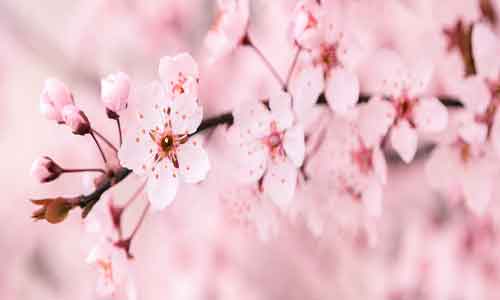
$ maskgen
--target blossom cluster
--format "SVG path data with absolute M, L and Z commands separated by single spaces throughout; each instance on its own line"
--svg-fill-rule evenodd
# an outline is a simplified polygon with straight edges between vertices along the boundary
M 332 14 L 328 1 L 299 0 L 291 12 L 286 41 L 295 54 L 284 78 L 256 43 L 251 27 L 251 0 L 219 0 L 216 20 L 204 39 L 209 68 L 216 68 L 218 62 L 244 48 L 254 51 L 276 82 L 261 98 L 251 97 L 236 105 L 232 111 L 205 117 L 206 106 L 199 88 L 205 79 L 198 62 L 186 52 L 160 58 L 157 79 L 145 85 L 138 84 L 123 72 L 112 73 L 101 80 L 101 100 L 108 118 L 116 122 L 119 132 L 119 147 L 98 132 L 76 101 L 73 92 L 57 78 L 47 79 L 40 97 L 40 111 L 45 118 L 68 127 L 74 134 L 88 136 L 94 141 L 103 160 L 103 168 L 67 169 L 44 155 L 33 162 L 31 173 L 41 183 L 53 181 L 66 173 L 97 173 L 85 195 L 32 200 L 38 207 L 32 218 L 55 223 L 63 222 L 74 208 L 81 208 L 89 231 L 98 236 L 87 260 L 100 270 L 99 291 L 107 295 L 116 293 L 124 285 L 130 298 L 136 291 L 126 262 L 132 259 L 131 244 L 148 211 L 164 210 L 193 189 L 216 190 L 206 195 L 219 201 L 224 221 L 256 232 L 261 239 L 268 240 L 278 233 L 283 220 L 295 221 L 301 217 L 313 235 L 322 235 L 332 223 L 343 232 L 353 232 L 355 242 L 373 245 L 376 239 L 375 224 L 383 222 L 384 190 L 389 181 L 388 165 L 395 163 L 409 164 L 426 156 L 426 177 L 431 187 L 454 205 L 466 207 L 465 213 L 483 217 L 491 202 L 500 159 L 500 115 L 497 111 L 500 98 L 500 39 L 493 24 L 483 17 L 466 24 L 460 18 L 455 28 L 444 30 L 442 36 L 450 39 L 439 55 L 446 56 L 455 46 L 459 48 L 461 59 L 455 62 L 463 71 L 453 85 L 436 91 L 435 85 L 447 85 L 436 80 L 436 59 L 407 57 L 389 46 L 367 49 L 356 32 L 340 23 Z M 127 238 L 122 231 L 122 214 L 144 192 L 148 202 L 133 232 Z M 141 182 L 137 192 L 122 206 L 114 202 L 110 189 L 132 174 Z M 457 232 L 451 232 L 449 238 L 436 237 L 443 243 L 462 239 Z M 410 238 L 419 239 L 424 235 L 419 226 Z M 406 299 L 401 291 L 393 291 L 396 295 L 389 299 Z M 411 252 L 411 241 L 407 241 L 404 251 Z M 433 259 L 442 257 L 428 249 Z M 464 9 L 457 6 L 457 16 Z M 364 240 L 360 242 L 359 232 L 363 233 Z M 365 67 L 367 56 L 371 64 Z

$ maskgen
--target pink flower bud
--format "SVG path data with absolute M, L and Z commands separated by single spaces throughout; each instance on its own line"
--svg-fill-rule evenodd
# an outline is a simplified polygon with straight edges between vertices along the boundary
M 31 169 L 31 176 L 32 176 L 42 183 L 50 182 L 58 178 L 63 171 L 61 167 L 54 162 L 51 158 L 43 156 L 37 159 L 33 162 Z
M 83 135 L 90 133 L 91 128 L 88 119 L 85 114 L 74 105 L 66 105 L 61 112 L 64 123 L 71 128 L 74 134 Z
M 115 113 L 125 109 L 127 106 L 130 90 L 130 80 L 127 74 L 121 72 L 111 74 L 101 80 L 101 98 L 107 109 Z
M 51 120 L 55 120 L 58 122 L 63 122 L 61 112 L 65 106 L 74 104 L 73 98 L 71 93 L 65 85 L 59 80 L 54 78 L 50 78 L 45 81 L 44 88 L 41 94 L 40 99 L 40 111 L 47 119 Z

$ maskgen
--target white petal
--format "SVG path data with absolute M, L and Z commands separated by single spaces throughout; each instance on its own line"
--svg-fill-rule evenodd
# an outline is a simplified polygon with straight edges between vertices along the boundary
M 246 102 L 237 108 L 233 111 L 234 123 L 240 128 L 242 136 L 245 138 L 261 138 L 269 134 L 271 129 L 272 116 L 269 110 L 262 103 L 258 102 Z
M 500 66 L 500 59 L 498 54 L 500 53 L 500 44 L 497 36 L 488 25 L 482 23 L 474 24 L 472 35 L 472 47 L 475 65 L 479 74 L 489 78 L 495 78 L 498 74 Z
M 170 114 L 172 125 L 172 131 L 176 134 L 189 134 L 194 133 L 202 122 L 203 115 L 203 111 L 201 106 L 197 103 L 197 99 L 193 97 L 188 94 L 185 94 L 180 97 L 176 98 L 173 102 L 172 107 Z
M 297 179 L 297 170 L 291 163 L 284 161 L 286 162 L 275 162 L 270 164 L 269 166 L 263 182 L 263 187 L 264 191 L 277 206 L 284 211 L 287 211 L 293 198 L 295 191 Z
M 410 125 L 406 120 L 402 120 L 396 125 L 392 128 L 390 137 L 392 146 L 400 156 L 404 162 L 408 163 L 412 161 L 416 152 L 417 148 L 417 144 L 418 138 L 416 130 L 410 126 Z
M 198 67 L 196 62 L 189 53 L 182 53 L 172 57 L 166 56 L 160 59 L 159 67 L 159 71 L 160 77 L 165 83 L 169 83 L 173 81 L 177 82 L 179 75 L 180 74 L 186 77 L 192 77 L 197 78 L 199 75 Z
M 323 70 L 319 67 L 314 67 L 310 66 L 300 71 L 292 80 L 290 84 L 290 91 L 293 97 L 293 108 L 295 112 L 299 117 L 308 112 L 313 107 L 321 93 L 324 91 L 324 79 Z
M 372 98 L 367 104 L 363 104 L 359 106 L 357 123 L 360 135 L 364 143 L 368 147 L 372 147 L 379 144 L 393 123 L 395 118 L 396 112 L 393 105 L 388 101 L 382 100 L 379 98 Z
M 137 174 L 141 175 L 150 169 L 152 161 L 153 155 L 150 150 L 156 151 L 156 145 L 154 144 L 149 136 L 149 131 L 139 127 L 140 128 L 129 128 L 124 137 L 123 143 L 118 152 L 118 156 L 121 165 L 133 170 Z
M 174 168 L 174 167 L 169 161 L 165 160 L 158 164 L 154 171 L 148 176 L 147 189 L 147 194 L 153 210 L 161 210 L 171 204 L 174 199 L 177 192 L 178 186 L 178 177 L 179 175 Z
M 295 125 L 295 126 L 286 131 L 284 135 L 283 142 L 284 149 L 287 156 L 293 163 L 296 167 L 300 167 L 303 163 L 305 152 L 305 143 L 304 130 L 301 125 Z
M 292 124 L 293 120 L 293 114 L 291 104 L 291 96 L 285 92 L 279 91 L 270 97 L 269 101 L 269 105 L 271 110 L 272 115 L 277 123 L 279 129 L 282 130 L 289 128 Z
M 423 59 L 413 63 L 410 69 L 408 76 L 408 84 L 407 82 L 408 93 L 410 97 L 415 96 L 419 96 L 423 94 L 427 89 L 432 78 L 433 72 L 433 66 L 431 62 L 427 59 Z
M 343 68 L 336 68 L 331 70 L 327 82 L 325 93 L 326 98 L 332 110 L 340 114 L 345 114 L 353 108 L 358 101 L 359 93 L 359 82 L 357 76 Z
M 254 182 L 261 178 L 265 171 L 267 166 L 268 152 L 264 145 L 258 141 L 252 142 L 244 142 L 237 145 L 237 154 L 235 158 L 235 165 L 237 169 L 236 179 L 239 179 L 241 182 L 246 183 Z
M 414 108 L 413 113 L 413 118 L 415 122 L 418 129 L 427 132 L 438 132 L 443 130 L 446 128 L 448 121 L 448 112 L 445 106 L 436 98 L 421 98 Z
M 210 164 L 207 152 L 200 146 L 200 141 L 193 139 L 182 145 L 178 148 L 177 155 L 179 162 L 179 171 L 181 175 L 183 180 L 188 183 L 196 183 L 201 181 L 205 179 L 210 168 Z

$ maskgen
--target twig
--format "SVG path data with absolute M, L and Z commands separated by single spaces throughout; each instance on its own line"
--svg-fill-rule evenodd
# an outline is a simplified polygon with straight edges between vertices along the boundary
M 96 138 L 93 131 L 91 131 L 90 134 L 96 145 L 100 153 L 105 164 L 107 164 L 107 160 L 105 155 L 100 145 L 100 144 Z
M 113 151 L 118 152 L 118 149 L 105 137 L 100 133 L 94 129 L 92 129 L 92 133 L 98 136 L 104 143 L 110 147 Z

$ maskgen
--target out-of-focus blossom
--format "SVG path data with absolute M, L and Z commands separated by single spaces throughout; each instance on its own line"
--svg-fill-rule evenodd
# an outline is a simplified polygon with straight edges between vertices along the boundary
M 40 97 L 40 110 L 43 116 L 50 120 L 54 120 L 58 122 L 63 122 L 62 110 L 65 106 L 74 104 L 73 96 L 67 87 L 59 80 L 54 78 L 50 78 L 45 81 L 44 88 Z
M 263 103 L 255 102 L 248 102 L 237 108 L 234 112 L 235 125 L 239 132 L 235 134 L 233 143 L 241 148 L 242 160 L 238 162 L 241 168 L 243 180 L 249 182 L 258 180 L 264 176 L 262 186 L 264 191 L 276 205 L 285 211 L 294 195 L 297 179 L 298 169 L 303 163 L 305 147 L 303 127 L 299 124 L 294 124 L 294 118 L 291 106 L 291 98 L 289 94 L 282 92 L 278 92 L 269 98 L 269 110 Z
M 322 36 L 320 26 L 324 26 L 321 23 L 322 12 L 321 7 L 316 0 L 301 0 L 295 6 L 292 19 L 291 29 L 292 37 L 296 43 L 298 43 L 301 47 L 312 48 L 319 46 Z
M 31 176 L 40 182 L 43 183 L 52 181 L 58 178 L 62 173 L 62 168 L 50 158 L 46 156 L 38 158 L 33 162 L 31 169 Z
M 107 109 L 115 113 L 117 113 L 123 110 L 127 107 L 130 91 L 130 80 L 127 74 L 120 72 L 116 72 L 118 73 L 111 74 L 107 76 L 101 80 L 101 98 L 103 102 Z
M 390 134 L 390 140 L 393 147 L 407 164 L 412 161 L 417 150 L 418 132 L 429 133 L 435 133 L 445 129 L 448 121 L 448 112 L 445 106 L 435 97 L 426 96 L 425 93 L 432 75 L 432 67 L 423 62 L 413 66 L 408 66 L 400 57 L 397 53 L 387 50 L 383 50 L 376 55 L 378 61 L 381 65 L 380 74 L 380 83 L 378 92 L 390 99 L 394 111 L 389 114 L 396 116 Z M 377 103 L 381 105 L 386 105 L 379 102 Z
M 191 96 L 187 90 L 183 90 L 179 97 L 171 98 L 171 94 L 163 88 L 162 84 L 155 82 L 144 89 L 136 106 L 131 108 L 136 117 L 132 120 L 119 153 L 119 157 L 122 165 L 131 169 L 137 174 L 147 178 L 147 193 L 153 209 L 162 209 L 172 202 L 177 192 L 179 182 L 194 183 L 199 182 L 205 178 L 210 167 L 208 156 L 202 146 L 200 141 L 189 136 L 196 131 L 202 119 L 202 108 L 198 105 L 197 98 Z
M 248 0 L 217 0 L 219 10 L 212 28 L 207 34 L 205 41 L 205 46 L 209 54 L 211 63 L 215 61 L 221 57 L 229 53 L 239 45 L 247 32 L 250 4 Z

